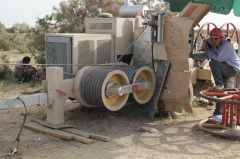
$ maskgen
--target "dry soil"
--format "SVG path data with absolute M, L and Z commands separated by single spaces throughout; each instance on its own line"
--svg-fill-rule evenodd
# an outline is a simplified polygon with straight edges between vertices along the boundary
M 87 108 L 81 107 L 74 101 L 67 101 L 65 108 L 65 122 L 72 125 L 81 130 L 111 137 L 111 142 L 106 142 L 95 140 L 93 144 L 88 145 L 74 140 L 70 141 L 61 139 L 24 128 L 21 134 L 18 152 L 10 158 L 18 158 L 31 159 L 35 158 L 58 159 L 72 158 L 83 159 L 126 159 L 131 158 L 162 159 L 172 159 L 201 158 L 205 159 L 210 158 L 227 158 L 231 159 L 240 157 L 239 150 L 239 140 L 233 139 L 228 139 L 212 135 L 201 131 L 197 128 L 197 124 L 203 119 L 205 119 L 212 114 L 214 107 L 209 105 L 198 102 L 194 102 L 193 107 L 193 113 L 173 119 L 172 117 L 160 118 L 156 115 L 153 121 L 148 120 L 142 116 L 143 107 L 140 105 L 132 105 L 126 106 L 119 111 L 115 112 L 111 112 L 103 108 Z M 7 158 L 2 155 L 8 153 L 22 125 L 24 114 L 24 108 L 9 110 L 0 110 L 0 159 Z M 22 85 L 16 84 L 16 81 L 6 80 L 4 85 L 0 90 L 0 101 L 9 96 L 17 96 L 23 91 L 34 91 L 42 87 L 39 81 L 35 87 L 30 87 L 28 82 Z M 46 120 L 46 109 L 38 106 L 27 107 L 27 117 L 26 122 L 30 121 L 33 119 Z M 138 131 L 141 126 L 146 126 L 157 130 L 160 132 L 153 133 Z

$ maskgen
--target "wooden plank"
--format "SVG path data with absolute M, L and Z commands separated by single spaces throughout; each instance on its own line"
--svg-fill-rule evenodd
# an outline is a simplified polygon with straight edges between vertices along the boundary
M 62 129 L 62 131 L 68 132 L 73 134 L 81 136 L 87 138 L 91 137 L 90 136 L 88 132 L 86 132 L 76 129 L 70 128 L 66 128 L 68 129 Z
M 169 61 L 161 60 L 158 66 L 156 73 L 156 87 L 153 95 L 151 99 L 145 104 L 144 111 L 144 116 L 150 120 L 153 120 L 154 114 L 157 107 L 157 105 L 160 95 L 161 94 L 163 85 L 165 81 L 165 79 L 167 75 L 168 69 L 170 65 L 170 63 Z
M 103 141 L 107 141 L 105 142 L 111 141 L 111 138 L 109 137 L 96 134 L 87 132 L 81 130 L 69 128 L 67 129 L 61 129 L 64 131 L 77 135 L 88 138 L 92 138 L 97 139 Z
M 66 132 L 59 130 L 48 128 L 38 124 L 37 123 L 29 122 L 30 123 L 25 123 L 24 127 L 25 127 L 32 130 L 42 133 L 56 137 L 68 140 L 74 139 L 74 140 L 82 142 L 88 144 L 94 143 L 94 141 L 77 135 Z M 35 122 L 37 122 L 36 120 Z
M 71 140 L 73 137 L 73 135 L 69 133 L 58 130 L 47 128 L 41 125 L 35 123 L 29 122 L 30 123 L 25 123 L 24 126 L 25 127 L 32 130 L 40 132 L 45 134 L 50 135 L 64 139 L 69 140 Z
M 34 118 L 31 122 L 39 124 L 43 121 L 41 120 L 35 119 Z
M 80 136 L 76 135 L 73 134 L 73 139 L 87 144 L 91 144 L 95 142 L 94 141 Z
M 110 140 L 111 142 L 111 138 L 109 137 L 96 134 L 94 134 L 90 133 L 90 137 L 96 139 L 103 141 L 109 142 Z

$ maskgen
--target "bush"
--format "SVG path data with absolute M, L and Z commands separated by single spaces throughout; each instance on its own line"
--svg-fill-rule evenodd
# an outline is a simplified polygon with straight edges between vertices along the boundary
M 12 72 L 10 68 L 8 67 L 10 66 L 5 65 L 1 65 L 0 68 L 0 79 L 3 79 L 6 75 L 10 75 Z
M 12 43 L 8 40 L 7 36 L 1 36 L 0 39 L 0 48 L 5 51 L 7 51 L 11 50 L 13 46 L 12 47 Z
M 5 50 L 3 51 L 8 51 L 13 49 L 17 49 L 19 52 L 20 53 L 25 53 L 29 52 L 29 51 L 28 47 L 27 47 L 30 41 L 30 40 L 26 35 L 22 34 L 15 34 L 11 33 L 7 33 L 5 34 L 0 34 L 0 49 Z
M 36 63 L 41 64 L 45 64 L 46 62 L 46 60 L 45 51 L 37 51 L 39 52 L 35 52 L 34 57 Z
M 30 51 L 26 48 L 28 47 L 22 46 L 18 46 L 17 49 L 21 55 L 22 54 L 29 52 Z
M 6 78 L 4 77 L 7 75 L 8 75 L 12 74 L 12 70 L 10 69 L 9 65 L 5 64 L 1 64 L 0 67 L 0 79 Z M 3 54 L 0 58 L 0 62 L 3 63 L 9 63 L 9 57 L 6 56 L 8 55 Z
M 3 81 L 1 81 L 0 84 L 0 89 L 4 86 Z
M 45 64 L 46 59 L 45 46 L 45 32 L 36 32 L 36 34 L 32 37 L 32 41 L 30 42 L 29 43 L 29 50 L 34 58 L 36 63 L 41 64 Z

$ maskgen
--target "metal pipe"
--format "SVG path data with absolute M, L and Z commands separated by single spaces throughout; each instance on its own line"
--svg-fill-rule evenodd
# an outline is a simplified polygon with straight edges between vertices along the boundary
M 121 86 L 117 86 L 113 85 L 106 89 L 106 92 L 107 96 L 113 96 L 111 95 L 118 96 L 124 96 L 122 95 L 127 94 L 135 92 L 139 92 L 145 90 L 149 90 L 151 87 L 151 83 L 149 81 L 145 81 L 143 82 L 137 83 L 126 85 Z
M 236 105 L 237 109 L 237 125 L 239 125 L 240 123 L 240 106 L 238 105 Z
M 28 65 L 32 65 L 47 66 L 113 66 L 113 64 L 103 64 L 105 65 L 101 64 L 23 64 L 27 66 Z M 0 65 L 16 65 L 16 63 L 0 63 Z
M 233 122 L 234 118 L 234 105 L 232 104 L 230 104 L 230 125 L 229 126 L 230 128 L 233 127 L 233 124 L 234 120 Z
M 226 126 L 230 127 L 229 126 L 229 119 L 230 113 L 230 109 L 229 105 L 231 104 L 226 104 L 226 116 L 225 120 Z
M 164 21 L 163 23 L 164 19 L 163 17 L 165 13 L 158 13 L 158 23 L 157 21 L 158 25 L 158 31 L 157 42 L 164 42 Z

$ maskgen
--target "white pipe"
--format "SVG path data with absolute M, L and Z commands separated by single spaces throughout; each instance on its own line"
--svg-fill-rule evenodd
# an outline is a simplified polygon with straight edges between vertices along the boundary
M 37 93 L 35 94 L 27 95 L 16 97 L 18 96 L 10 97 L 9 97 L 3 100 L 0 104 L 0 110 L 3 110 L 12 109 L 24 107 L 24 105 L 26 106 L 30 106 L 39 105 L 43 107 L 45 107 L 49 106 L 48 99 L 48 94 L 46 93 Z
M 45 66 L 112 66 L 116 63 L 109 63 L 107 64 L 23 64 L 26 65 L 30 65 Z M 16 63 L 0 63 L 0 65 L 16 65 Z M 125 63 L 119 62 L 119 65 L 125 65 Z

